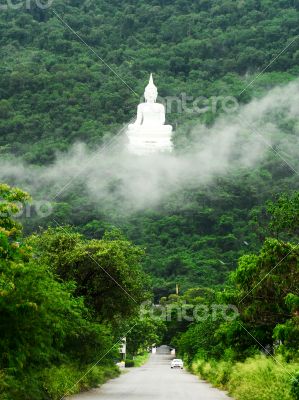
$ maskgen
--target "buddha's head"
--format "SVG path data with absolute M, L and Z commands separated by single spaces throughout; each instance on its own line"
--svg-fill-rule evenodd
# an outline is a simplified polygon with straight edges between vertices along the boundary
M 153 80 L 152 74 L 151 73 L 149 82 L 145 89 L 144 95 L 146 102 L 152 103 L 156 102 L 158 94 L 158 92 L 157 88 L 154 83 Z

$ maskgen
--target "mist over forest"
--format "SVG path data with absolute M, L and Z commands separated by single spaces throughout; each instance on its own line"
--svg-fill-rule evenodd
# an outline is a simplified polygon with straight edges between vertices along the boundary
M 113 347 L 127 334 L 128 365 L 138 365 L 153 343 L 166 343 L 176 348 L 191 372 L 220 388 L 228 390 L 235 400 L 299 400 L 298 322 L 299 158 L 299 3 L 294 0 L 148 0 L 127 0 L 49 1 L 42 4 L 34 0 L 13 4 L 0 0 L 0 400 L 61 400 L 63 395 L 78 393 L 118 375 L 119 352 Z M 126 127 L 135 117 L 151 72 L 159 92 L 158 101 L 166 105 L 166 122 L 174 127 L 173 152 L 133 155 L 127 149 Z M 147 303 L 160 307 L 232 305 L 238 309 L 238 319 L 229 322 L 209 314 L 204 321 L 180 321 L 175 311 L 171 321 L 162 321 L 150 315 L 140 319 L 140 305 Z M 102 363 L 91 368 L 100 353 L 104 355 Z

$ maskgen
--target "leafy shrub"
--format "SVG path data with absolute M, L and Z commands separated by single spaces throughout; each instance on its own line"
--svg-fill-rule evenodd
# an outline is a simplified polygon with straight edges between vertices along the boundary
M 125 366 L 126 368 L 139 367 L 144 364 L 147 360 L 149 355 L 149 353 L 144 353 L 139 355 L 135 357 L 133 358 L 135 359 L 127 358 L 125 362 Z
M 249 359 L 245 362 L 236 364 L 233 369 L 228 386 L 230 392 L 236 400 L 288 400 L 293 400 L 292 392 L 292 380 L 291 376 L 296 372 L 296 365 L 288 364 L 285 363 L 282 358 L 277 359 L 278 363 L 272 359 L 265 356 L 257 356 L 254 358 Z
M 149 353 L 147 351 L 146 353 L 136 356 L 134 360 L 134 365 L 135 367 L 139 367 L 146 363 L 146 361 L 147 361 L 149 357 Z
M 130 368 L 135 366 L 135 364 L 134 360 L 131 359 L 127 359 L 125 362 L 125 366 L 126 368 Z
M 104 383 L 109 379 L 117 376 L 119 372 L 117 368 L 113 366 L 110 367 L 106 366 L 94 366 L 86 376 L 80 380 L 80 379 L 90 367 L 88 366 L 83 370 L 79 370 L 74 366 L 64 365 L 62 366 L 49 368 L 45 373 L 43 378 L 44 386 L 44 390 L 52 400 L 60 400 L 62 396 L 66 394 L 71 395 L 97 386 Z
M 192 372 L 207 380 L 216 386 L 229 390 L 230 394 L 237 400 L 299 400 L 299 374 L 297 364 L 288 364 L 281 358 L 277 358 L 277 362 L 270 358 L 260 355 L 248 359 L 243 363 L 234 364 L 230 361 L 221 361 L 197 359 L 192 363 L 191 368 Z
M 119 375 L 119 369 L 115 366 L 94 366 L 87 375 L 81 381 L 80 378 L 91 368 L 88 365 L 79 370 L 74 363 L 73 365 L 64 365 L 47 368 L 39 372 L 31 371 L 22 376 L 18 375 L 14 376 L 5 374 L 0 370 L 0 399 L 3 400 L 60 400 L 63 395 L 79 393 L 104 383 L 109 379 Z
M 43 386 L 45 391 L 51 399 L 55 400 L 61 397 L 66 394 L 74 394 L 79 392 L 80 388 L 79 383 L 75 383 L 81 378 L 80 372 L 73 366 L 64 365 L 59 367 L 53 367 L 46 370 L 43 377 Z
M 34 399 L 43 400 L 48 400 L 48 399 L 43 392 L 40 382 L 40 375 L 29 370 L 26 376 L 18 374 L 14 375 L 5 374 L 0 372 L 0 400 L 30 400 Z
M 292 381 L 291 388 L 291 394 L 295 400 L 299 400 L 299 371 L 297 371 L 294 375 L 294 377 Z
M 232 362 L 226 361 L 221 361 L 219 362 L 212 360 L 208 362 L 203 360 L 198 360 L 194 361 L 191 367 L 192 371 L 196 373 L 203 379 L 205 379 L 212 383 L 216 386 L 223 388 L 225 388 L 229 380 L 233 365 Z

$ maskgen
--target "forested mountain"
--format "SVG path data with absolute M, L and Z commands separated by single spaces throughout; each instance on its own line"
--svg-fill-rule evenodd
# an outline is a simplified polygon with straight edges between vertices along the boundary
M 277 1 L 261 0 L 235 1 L 231 0 L 161 1 L 117 1 L 95 0 L 82 2 L 55 0 L 42 10 L 35 1 L 25 3 L 23 8 L 1 10 L 0 19 L 1 72 L 0 77 L 1 146 L 9 145 L 8 150 L 36 163 L 51 162 L 55 149 L 64 150 L 76 140 L 82 140 L 90 145 L 100 143 L 105 132 L 114 132 L 115 127 L 132 118 L 138 98 L 143 94 L 144 83 L 150 72 L 155 74 L 161 96 L 175 96 L 185 92 L 189 97 L 226 95 L 237 96 L 240 101 L 247 102 L 258 87 L 267 88 L 298 74 L 299 49 L 297 41 L 291 43 L 299 32 L 299 3 L 294 0 L 281 0 Z M 254 74 L 268 65 L 288 44 L 292 44 L 267 69 L 267 73 L 274 71 L 284 73 L 264 76 L 242 94 L 238 96 Z M 137 96 L 92 53 L 65 24 L 69 25 L 136 92 Z M 172 113 L 168 118 L 174 123 L 191 116 Z M 211 123 L 212 115 L 204 115 L 204 119 Z
M 1 10 L 0 19 L 1 72 L 0 77 L 0 154 L 6 159 L 16 156 L 27 162 L 42 165 L 53 163 L 56 150 L 65 151 L 75 142 L 82 141 L 92 148 L 103 141 L 104 135 L 113 136 L 121 125 L 132 118 L 150 72 L 154 73 L 160 96 L 181 96 L 182 92 L 194 97 L 235 96 L 238 102 L 245 104 L 276 86 L 294 80 L 299 74 L 299 41 L 295 39 L 299 32 L 299 5 L 297 1 L 241 0 L 114 1 L 96 0 L 83 2 L 58 0 L 43 9 L 33 2 L 28 7 Z M 73 225 L 90 237 L 100 238 L 105 230 L 115 226 L 119 227 L 136 243 L 146 247 L 145 269 L 153 275 L 157 297 L 172 292 L 177 282 L 183 290 L 198 283 L 206 286 L 223 285 L 229 272 L 234 269 L 239 256 L 249 250 L 258 250 L 263 234 L 255 230 L 256 220 L 263 217 L 259 210 L 267 201 L 276 197 L 278 193 L 299 187 L 296 173 L 274 152 L 270 152 L 261 164 L 237 171 L 227 177 L 220 177 L 213 184 L 177 193 L 154 208 L 127 216 L 115 212 L 108 215 L 77 186 L 57 200 L 55 211 L 60 223 Z M 211 127 L 221 113 L 217 108 L 216 113 L 208 112 L 198 115 L 173 111 L 167 115 L 168 121 L 178 128 L 175 139 L 177 152 L 189 139 L 189 127 L 199 122 Z M 282 118 L 280 122 L 280 138 L 298 133 L 296 121 Z M 26 232 L 31 232 L 41 225 L 53 224 L 53 217 L 41 221 L 25 220 Z M 70 26 L 122 79 L 118 78 L 69 28 Z M 252 79 L 267 67 L 266 71 L 251 85 Z M 297 159 L 288 159 L 291 165 L 297 165 Z

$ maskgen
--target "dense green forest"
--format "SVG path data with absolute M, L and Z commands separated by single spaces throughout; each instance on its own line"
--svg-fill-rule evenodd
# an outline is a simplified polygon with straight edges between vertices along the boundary
M 143 253 L 142 249 L 127 241 L 119 231 L 111 232 L 101 240 L 89 240 L 67 227 L 47 230 L 40 235 L 35 235 L 25 238 L 22 233 L 22 226 L 14 217 L 19 211 L 19 204 L 24 204 L 31 199 L 25 191 L 0 184 L 0 308 L 1 312 L 0 359 L 0 398 L 4 400 L 33 399 L 60 399 L 65 396 L 97 385 L 119 374 L 115 362 L 120 360 L 119 348 L 122 337 L 128 335 L 128 355 L 133 356 L 146 349 L 150 342 L 158 342 L 164 332 L 163 324 L 154 324 L 151 318 L 145 318 L 138 322 L 139 304 L 151 299 L 148 278 L 142 270 L 140 263 Z
M 225 1 L 204 1 L 184 1 L 116 2 L 96 1 L 85 3 L 56 1 L 48 8 L 42 10 L 33 3 L 28 7 L 3 10 L 0 15 L 1 70 L 0 99 L 0 148 L 4 160 L 14 155 L 28 162 L 42 165 L 53 162 L 56 150 L 63 151 L 76 141 L 82 141 L 92 148 L 117 132 L 118 128 L 132 118 L 149 73 L 154 72 L 160 96 L 180 96 L 182 92 L 192 96 L 235 96 L 240 103 L 246 103 L 273 87 L 290 81 L 298 76 L 298 41 L 294 41 L 258 79 L 242 93 L 255 75 L 297 37 L 299 20 L 298 5 L 296 1 Z M 223 284 L 229 271 L 235 268 L 238 256 L 248 249 L 256 250 L 260 244 L 250 220 L 250 211 L 260 206 L 283 190 L 298 187 L 296 175 L 273 151 L 258 167 L 236 172 L 233 176 L 218 179 L 214 187 L 201 187 L 177 194 L 154 209 L 125 218 L 117 212 L 107 214 L 99 205 L 95 205 L 79 186 L 73 186 L 73 193 L 63 193 L 57 200 L 63 202 L 54 209 L 59 222 L 74 225 L 90 237 L 99 238 L 107 228 L 119 226 L 131 240 L 146 247 L 148 252 L 144 262 L 146 270 L 156 277 L 154 282 L 157 298 L 173 291 L 175 283 L 179 283 L 183 290 L 197 283 L 205 285 Z M 210 126 L 221 112 L 198 115 L 173 111 L 166 116 L 174 126 L 179 126 L 176 135 L 177 150 L 184 142 L 183 137 L 189 140 L 190 126 L 199 121 Z M 116 76 L 57 18 L 59 14 L 136 92 L 138 97 Z M 37 226 L 53 224 L 53 218 L 41 221 L 25 221 L 26 232 L 33 232 Z M 283 138 L 296 132 L 294 121 L 286 120 L 281 126 Z M 297 157 L 288 161 L 296 167 Z M 7 182 L 20 185 L 18 181 Z
M 224 290 L 216 291 L 204 288 L 190 289 L 182 296 L 172 295 L 161 300 L 161 304 L 171 307 L 176 315 L 183 305 L 190 304 L 188 311 L 189 316 L 195 315 L 193 310 L 199 307 L 200 312 L 192 322 L 185 320 L 179 322 L 174 318 L 169 324 L 167 333 L 193 371 L 201 377 L 209 380 L 219 387 L 228 389 L 235 399 L 254 399 L 267 398 L 273 400 L 286 399 L 284 400 L 298 399 L 299 393 L 298 379 L 299 375 L 298 365 L 299 335 L 298 312 L 299 301 L 298 292 L 298 228 L 299 192 L 291 196 L 283 195 L 276 204 L 268 204 L 267 211 L 269 219 L 268 237 L 257 254 L 246 254 L 239 259 L 236 271 L 232 272 Z M 227 309 L 219 308 L 218 305 L 227 305 Z M 274 227 L 277 238 L 272 237 Z
M 14 154 L 22 155 L 26 160 L 38 163 L 51 162 L 55 150 L 64 150 L 76 140 L 83 140 L 91 146 L 101 141 L 106 131 L 113 133 L 115 127 L 129 120 L 134 115 L 136 103 L 143 92 L 145 82 L 150 72 L 155 73 L 161 97 L 179 95 L 184 92 L 193 97 L 225 95 L 236 96 L 241 102 L 248 102 L 257 89 L 268 88 L 298 75 L 299 45 L 295 40 L 267 70 L 265 75 L 240 95 L 253 76 L 263 68 L 290 43 L 295 39 L 299 32 L 298 2 L 288 0 L 273 1 L 265 0 L 235 1 L 206 0 L 191 1 L 95 1 L 83 2 L 55 0 L 49 8 L 41 9 L 33 2 L 27 8 L 1 10 L 0 21 L 1 71 L 1 104 L 1 144 Z M 94 55 L 58 18 L 54 12 L 75 30 L 122 78 L 136 92 L 138 97 Z M 171 113 L 168 118 L 174 123 L 191 116 Z M 211 122 L 213 115 L 203 115 L 207 122 Z M 282 73 L 271 75 L 271 71 Z
M 114 364 L 118 358 L 117 347 L 110 352 L 86 379 L 71 387 L 99 356 L 104 355 L 129 329 L 128 344 L 131 357 L 141 353 L 153 342 L 165 341 L 176 346 L 194 372 L 229 390 L 240 400 L 298 399 L 298 384 L 276 370 L 276 363 L 261 355 L 251 334 L 278 359 L 293 377 L 298 369 L 298 196 L 298 114 L 283 109 L 265 113 L 261 134 L 265 134 L 275 126 L 275 139 L 259 162 L 234 168 L 227 174 L 216 176 L 207 183 L 180 186 L 157 204 L 124 214 L 118 203 L 106 204 L 91 197 L 80 179 L 74 179 L 69 187 L 53 199 L 60 186 L 37 183 L 38 190 L 29 193 L 37 200 L 52 201 L 53 213 L 42 219 L 35 213 L 18 219 L 20 203 L 27 203 L 30 195 L 9 186 L 19 186 L 23 191 L 34 187 L 35 172 L 50 167 L 79 141 L 92 150 L 108 143 L 134 115 L 150 73 L 154 76 L 162 100 L 171 95 L 181 99 L 183 93 L 193 97 L 233 96 L 241 106 L 253 104 L 274 88 L 280 88 L 298 79 L 299 70 L 299 2 L 295 0 L 177 0 L 121 1 L 113 0 L 65 1 L 55 0 L 43 9 L 33 1 L 17 8 L 0 7 L 0 181 L 4 183 L 0 191 L 0 301 L 1 321 L 0 398 L 5 400 L 32 399 L 59 399 L 67 391 L 76 392 L 98 384 L 117 374 Z M 138 320 L 138 305 L 144 301 L 166 304 L 190 303 L 210 306 L 215 303 L 235 304 L 241 313 L 238 320 L 225 325 L 221 319 L 199 323 L 164 324 L 150 318 Z M 214 127 L 224 114 L 220 106 L 203 113 L 180 112 L 175 106 L 167 115 L 167 121 L 175 127 L 174 155 L 187 154 L 194 145 L 194 126 Z M 260 391 L 266 380 L 283 382 L 265 393 Z M 24 162 L 23 180 L 14 173 L 16 164 Z M 269 276 L 256 291 L 254 286 L 269 272 Z M 274 275 L 272 268 L 286 256 Z M 249 134 L 241 126 L 239 136 Z M 117 284 L 121 280 L 128 296 Z M 180 297 L 174 295 L 177 284 Z M 111 194 L 115 183 L 111 177 Z M 206 338 L 203 346 L 198 338 Z M 193 167 L 201 173 L 199 164 Z M 259 382 L 254 390 L 252 382 Z

